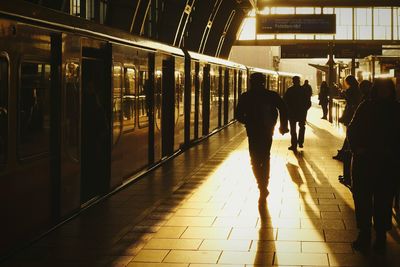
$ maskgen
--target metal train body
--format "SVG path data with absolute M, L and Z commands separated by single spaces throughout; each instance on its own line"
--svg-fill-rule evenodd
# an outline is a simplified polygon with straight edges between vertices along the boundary
M 5 255 L 12 249 L 36 237 L 77 212 L 90 203 L 129 182 L 137 175 L 234 121 L 234 108 L 241 92 L 247 90 L 247 76 L 255 70 L 267 73 L 269 89 L 284 93 L 292 74 L 249 68 L 243 65 L 190 52 L 133 36 L 129 34 L 66 15 L 17 1 L 2 1 L 0 5 L 0 200 L 2 217 L 1 224 L 0 255 Z

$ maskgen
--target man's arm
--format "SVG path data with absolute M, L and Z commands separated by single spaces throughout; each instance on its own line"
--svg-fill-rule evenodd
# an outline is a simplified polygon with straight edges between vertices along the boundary
M 275 102 L 276 106 L 279 112 L 280 124 L 280 125 L 279 129 L 281 134 L 285 134 L 285 133 L 289 132 L 288 127 L 288 114 L 287 107 L 285 103 L 281 97 L 276 93 L 274 94 Z

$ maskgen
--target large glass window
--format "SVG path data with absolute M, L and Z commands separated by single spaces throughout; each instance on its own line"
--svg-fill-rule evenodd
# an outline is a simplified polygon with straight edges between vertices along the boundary
M 78 159 L 79 155 L 79 151 L 80 111 L 80 73 L 79 62 L 76 60 L 72 61 L 67 61 L 65 68 L 65 81 L 64 104 L 64 119 L 65 123 L 64 132 L 64 145 L 68 154 L 75 159 Z
M 372 8 L 358 8 L 356 9 L 355 10 L 355 17 L 356 29 L 355 27 L 356 34 L 355 38 L 358 39 L 362 40 L 363 39 L 368 40 L 372 39 Z
M 368 8 L 363 7 L 345 8 L 338 8 L 326 7 L 322 8 L 308 7 L 301 7 L 297 8 L 289 7 L 272 7 L 261 10 L 259 14 L 336 14 L 336 34 L 256 34 L 256 14 L 254 10 L 250 11 L 247 16 L 243 21 L 238 40 L 251 40 L 284 39 L 288 40 L 295 39 L 310 40 L 314 39 L 321 40 L 391 40 L 400 40 L 400 11 L 398 7 L 393 7 L 393 13 L 391 7 L 375 8 L 370 7 Z
M 25 158 L 49 152 L 50 130 L 50 64 L 45 63 L 27 62 L 23 62 L 20 67 L 20 71 L 21 75 L 20 79 L 19 100 L 19 136 L 18 152 L 20 158 Z
M 374 22 L 374 34 L 373 38 L 379 40 L 390 40 L 391 38 L 391 9 L 389 8 L 374 8 L 373 14 Z
M 8 80 L 8 62 L 6 58 L 0 56 L 0 166 L 6 162 L 7 155 L 8 133 Z
M 122 74 L 122 68 L 120 64 L 115 64 L 113 68 L 113 144 L 117 143 L 117 142 L 120 137 L 122 129 Z
M 400 40 L 400 8 L 394 8 L 393 15 L 393 21 L 394 23 L 393 28 L 394 26 L 393 32 L 394 34 L 393 39 L 396 40 Z
M 138 110 L 139 124 L 139 128 L 143 128 L 148 127 L 149 121 L 149 113 L 148 92 L 149 88 L 148 79 L 148 72 L 146 71 L 141 71 L 140 70 L 139 75 L 138 90 L 139 88 L 138 97 Z
M 123 125 L 124 131 L 131 131 L 135 128 L 136 106 L 136 91 L 137 83 L 136 70 L 133 68 L 124 68 L 124 91 L 122 103 L 123 107 Z
M 353 34 L 352 30 L 353 18 L 352 8 L 337 8 L 335 9 L 336 19 L 336 32 L 335 39 L 340 39 L 349 40 L 353 39 Z

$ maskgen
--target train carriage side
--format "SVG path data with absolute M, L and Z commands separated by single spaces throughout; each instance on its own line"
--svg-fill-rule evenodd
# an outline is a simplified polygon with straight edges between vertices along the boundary
M 24 22 L 18 22 L 18 16 L 13 19 L 0 17 L 0 28 L 7 29 L 0 37 L 0 149 L 1 204 L 4 218 L 1 223 L 1 229 L 7 229 L 0 242 L 0 255 L 37 236 L 108 193 L 126 181 L 131 175 L 173 154 L 185 144 L 206 136 L 234 120 L 234 110 L 239 94 L 247 89 L 247 69 L 242 65 L 190 52 L 190 68 L 185 67 L 185 54 L 180 49 L 126 35 L 113 30 L 93 25 L 77 18 L 66 18 L 73 26 L 56 26 L 43 20 L 39 26 L 35 26 L 38 22 L 24 18 Z M 81 24 L 86 27 L 88 23 L 94 30 L 82 31 L 76 26 Z M 51 18 L 51 11 L 46 11 L 44 19 Z
M 288 88 L 293 85 L 292 80 L 293 77 L 296 76 L 302 77 L 302 75 L 297 73 L 286 72 L 278 71 L 279 79 L 279 91 L 278 91 L 281 96 L 283 96 Z
M 0 27 L 8 30 L 0 35 L 0 152 L 0 170 L 1 188 L 0 199 L 2 215 L 0 226 L 3 230 L 0 242 L 0 255 L 9 250 L 25 239 L 34 237 L 52 224 L 56 215 L 54 205 L 56 200 L 54 196 L 58 193 L 57 181 L 52 180 L 52 174 L 56 170 L 54 165 L 59 149 L 59 123 L 55 119 L 60 115 L 59 104 L 59 92 L 55 83 L 59 74 L 57 68 L 60 52 L 56 50 L 60 41 L 60 35 L 55 32 L 12 20 L 0 18 Z
M 198 128 L 202 126 L 202 132 L 204 136 L 228 124 L 234 120 L 234 109 L 238 98 L 239 92 L 245 90 L 246 76 L 246 70 L 245 66 L 229 61 L 195 53 L 193 52 L 188 52 L 195 63 L 196 69 L 195 77 L 197 77 L 199 82 L 198 86 L 199 90 L 197 94 L 201 95 L 201 107 L 198 114 L 200 114 L 202 125 L 197 126 Z

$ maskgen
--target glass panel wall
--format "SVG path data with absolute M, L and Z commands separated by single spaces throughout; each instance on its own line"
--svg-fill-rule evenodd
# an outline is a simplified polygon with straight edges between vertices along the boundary
M 373 13 L 373 39 L 380 40 L 390 40 L 391 38 L 391 9 L 389 8 L 374 8 Z
M 362 7 L 358 8 L 304 7 L 295 8 L 293 7 L 272 7 L 261 10 L 260 13 L 265 15 L 272 14 L 336 14 L 336 34 L 256 34 L 256 15 L 254 11 L 249 12 L 248 16 L 244 20 L 239 33 L 238 40 L 269 40 L 273 39 L 282 40 L 291 40 L 295 39 L 308 40 L 316 39 L 317 40 L 368 40 L 400 40 L 400 8 L 397 7 L 369 8 Z
M 368 40 L 372 39 L 372 8 L 357 8 L 355 11 L 355 24 L 356 22 L 355 31 L 355 39 L 362 40 Z

